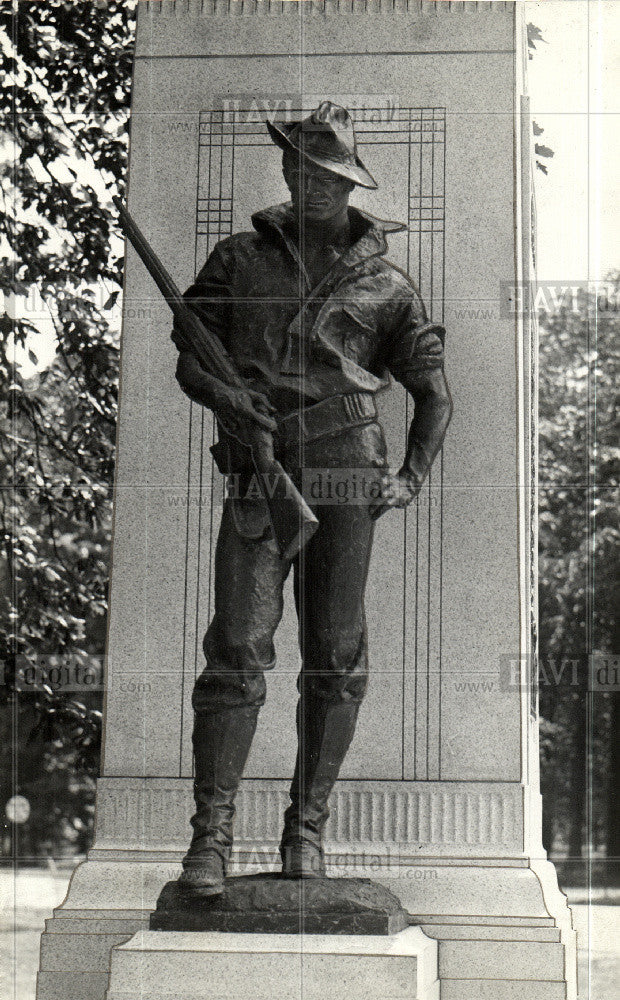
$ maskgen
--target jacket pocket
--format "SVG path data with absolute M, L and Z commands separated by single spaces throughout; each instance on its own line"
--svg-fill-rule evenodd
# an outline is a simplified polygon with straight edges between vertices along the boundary
M 368 363 L 371 359 L 374 352 L 376 337 L 376 332 L 370 324 L 366 322 L 363 316 L 351 307 L 343 306 L 341 316 L 341 327 L 343 352 L 346 357 L 358 363 Z

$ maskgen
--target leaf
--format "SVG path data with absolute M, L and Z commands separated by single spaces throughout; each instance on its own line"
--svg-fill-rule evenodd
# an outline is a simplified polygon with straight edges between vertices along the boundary
M 527 39 L 529 48 L 536 49 L 536 42 L 540 41 L 547 45 L 545 38 L 544 40 L 541 30 L 537 26 L 532 23 L 527 23 Z
M 542 135 L 545 131 L 544 128 L 540 127 L 535 120 L 534 122 L 533 120 L 533 134 L 536 136 Z
M 553 158 L 555 154 L 553 150 L 546 146 L 535 143 L 535 151 L 536 155 Z

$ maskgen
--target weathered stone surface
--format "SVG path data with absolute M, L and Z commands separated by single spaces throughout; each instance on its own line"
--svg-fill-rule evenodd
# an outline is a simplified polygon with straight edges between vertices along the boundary
M 410 927 L 393 936 L 265 934 L 163 932 L 143 931 L 113 950 L 111 956 L 110 981 L 104 1000 L 203 1000 L 207 997 L 219 1000 L 325 1000 L 439 1000 L 439 981 L 437 977 L 437 943 L 426 936 L 419 927 Z
M 397 933 L 408 926 L 408 916 L 398 898 L 386 888 L 367 879 L 287 879 L 279 875 L 259 874 L 227 878 L 223 895 L 212 897 L 202 897 L 176 882 L 169 882 L 162 891 L 155 910 L 150 919 L 150 930 L 172 931 L 218 931 L 256 933 L 366 934 L 381 935 Z

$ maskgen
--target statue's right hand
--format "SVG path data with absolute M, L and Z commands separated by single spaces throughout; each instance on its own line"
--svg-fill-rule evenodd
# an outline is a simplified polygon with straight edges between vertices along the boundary
M 275 411 L 266 396 L 261 393 L 251 389 L 243 390 L 224 386 L 217 394 L 213 408 L 225 427 L 232 432 L 238 431 L 242 433 L 247 421 L 251 420 L 268 430 L 273 431 L 277 430 L 277 424 L 272 415 Z
M 183 390 L 189 397 L 214 411 L 224 425 L 234 434 L 242 435 L 250 420 L 269 431 L 276 431 L 277 425 L 272 416 L 274 409 L 265 395 L 252 389 L 238 389 L 230 386 L 204 371 L 193 354 L 188 351 L 181 351 L 177 363 L 177 379 Z

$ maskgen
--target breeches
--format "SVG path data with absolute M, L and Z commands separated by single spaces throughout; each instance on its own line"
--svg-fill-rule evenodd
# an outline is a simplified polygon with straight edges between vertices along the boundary
M 207 665 L 195 684 L 192 703 L 197 713 L 211 714 L 224 708 L 264 704 L 266 693 L 265 671 L 275 666 L 274 636 L 283 613 L 283 588 L 292 566 L 302 665 L 297 687 L 309 686 L 316 695 L 329 701 L 362 701 L 367 685 L 368 667 L 364 597 L 374 526 L 367 503 L 321 503 L 313 507 L 320 524 L 312 538 L 292 562 L 281 559 L 273 537 L 255 540 L 242 537 L 235 525 L 230 499 L 224 507 L 215 556 L 215 612 L 203 643 Z M 306 455 L 313 467 L 382 469 L 387 459 L 382 432 L 375 422 L 323 441 L 314 455 Z

